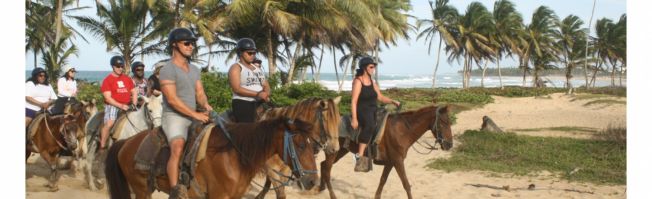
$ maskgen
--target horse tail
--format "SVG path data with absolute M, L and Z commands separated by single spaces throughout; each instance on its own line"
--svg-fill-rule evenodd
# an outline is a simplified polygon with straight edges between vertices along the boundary
M 120 168 L 118 155 L 120 150 L 125 143 L 125 140 L 120 140 L 112 145 L 109 150 L 106 159 L 105 168 L 105 172 L 109 191 L 111 199 L 130 199 L 130 191 L 124 174 L 121 168 Z

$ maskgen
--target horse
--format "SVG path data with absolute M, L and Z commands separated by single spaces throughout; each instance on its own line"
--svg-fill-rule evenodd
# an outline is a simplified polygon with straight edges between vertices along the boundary
M 38 152 L 43 159 L 47 162 L 50 167 L 51 173 L 50 173 L 48 186 L 51 191 L 58 191 L 58 164 L 60 153 L 68 153 L 73 155 L 78 162 L 83 152 L 83 143 L 85 139 L 83 125 L 86 121 L 86 114 L 84 111 L 87 107 L 78 102 L 74 102 L 65 104 L 64 115 L 51 116 L 47 113 L 40 113 L 29 126 L 28 131 L 26 147 L 26 161 L 33 152 Z M 42 117 L 42 119 L 35 119 Z
M 317 185 L 316 164 L 311 142 L 315 138 L 310 136 L 313 126 L 309 123 L 298 120 L 290 120 L 284 117 L 279 117 L 253 123 L 227 123 L 224 128 L 212 128 L 208 142 L 205 158 L 199 161 L 193 175 L 199 187 L 195 189 L 188 189 L 188 197 L 193 198 L 242 198 L 254 176 L 263 169 L 265 161 L 274 155 L 284 156 L 289 155 L 292 159 L 285 162 L 299 170 L 295 173 L 307 188 Z M 142 141 L 150 131 L 145 131 L 130 138 L 116 142 L 109 150 L 107 157 L 105 170 L 111 198 L 130 198 L 130 190 L 135 194 L 136 198 L 150 198 L 153 191 L 148 189 L 148 178 L 149 172 L 135 170 L 136 163 L 134 159 L 134 155 Z M 155 176 L 155 182 L 158 190 L 168 193 L 171 189 L 166 175 Z
M 127 112 L 124 117 L 117 118 L 110 132 L 113 133 L 107 141 L 107 146 L 114 141 L 128 138 L 144 130 L 149 130 L 161 125 L 162 107 L 162 95 L 156 96 L 153 95 L 149 97 L 138 97 L 144 102 L 141 108 L 136 110 Z M 100 129 L 102 129 L 104 113 L 103 111 L 95 115 L 85 124 L 87 137 L 89 137 L 87 144 L 88 151 L 86 154 L 86 165 L 94 165 L 100 139 Z M 103 181 L 95 179 L 94 172 L 102 172 L 92 170 L 96 167 L 87 167 L 85 171 L 88 185 L 90 190 L 97 190 L 97 186 L 103 186 Z
M 391 170 L 395 167 L 403 186 L 407 194 L 408 198 L 412 198 L 410 186 L 404 165 L 404 159 L 406 158 L 408 149 L 426 132 L 430 130 L 443 150 L 448 150 L 453 147 L 453 140 L 449 117 L 449 110 L 448 106 L 428 106 L 417 110 L 391 114 L 389 115 L 386 123 L 384 132 L 379 144 L 379 156 L 382 161 L 374 162 L 376 164 L 384 165 L 384 167 L 377 190 L 374 197 L 380 199 L 383 187 Z M 354 153 L 358 151 L 358 144 L 351 142 L 347 148 L 343 148 L 338 152 L 334 154 L 325 154 L 326 158 L 320 163 L 321 167 L 321 181 L 319 189 L 321 193 L 327 186 L 331 199 L 336 198 L 330 180 L 330 174 L 333 164 L 349 152 Z M 346 138 L 339 138 L 340 143 L 344 143 Z
M 262 119 L 273 117 L 284 116 L 294 119 L 299 119 L 310 123 L 319 128 L 313 128 L 312 136 L 319 136 L 321 140 L 315 142 L 316 146 L 320 146 L 326 153 L 333 153 L 339 151 L 338 130 L 340 119 L 338 104 L 342 97 L 337 97 L 333 99 L 310 98 L 300 101 L 294 105 L 285 107 L 274 108 L 266 110 L 260 117 Z M 291 171 L 279 156 L 273 156 L 266 164 L 267 171 L 273 171 L 266 173 L 267 177 L 263 188 L 256 198 L 263 198 L 269 190 L 270 184 L 274 185 L 277 198 L 285 198 L 284 189 L 278 187 L 283 186 L 282 181 L 286 181 L 285 185 L 290 180 L 286 177 L 291 175 Z M 319 150 L 315 150 L 317 153 Z

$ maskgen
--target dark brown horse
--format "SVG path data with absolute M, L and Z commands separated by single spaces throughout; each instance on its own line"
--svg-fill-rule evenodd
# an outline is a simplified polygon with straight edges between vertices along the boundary
M 40 120 L 33 120 L 28 131 L 34 131 L 33 137 L 29 135 L 26 146 L 26 160 L 30 156 L 32 152 L 37 152 L 49 164 L 51 171 L 48 186 L 52 192 L 58 190 L 57 180 L 58 182 L 57 166 L 61 152 L 67 152 L 73 155 L 78 163 L 83 153 L 81 146 L 84 142 L 84 135 L 83 126 L 86 121 L 87 116 L 84 112 L 86 107 L 78 102 L 66 104 L 64 115 L 53 116 L 41 114 L 44 118 Z
M 311 143 L 314 138 L 310 137 L 313 126 L 300 120 L 289 120 L 284 117 L 275 118 L 254 123 L 248 123 L 226 124 L 227 133 L 216 127 L 211 132 L 205 158 L 197 163 L 197 168 L 193 175 L 199 186 L 199 193 L 190 187 L 187 192 L 191 198 L 203 197 L 208 198 L 242 198 L 254 176 L 264 168 L 265 161 L 274 155 L 296 157 L 285 163 L 302 169 L 294 175 L 300 176 L 304 185 L 310 187 L 316 185 L 317 176 L 315 159 Z M 144 131 L 130 138 L 116 142 L 109 150 L 106 162 L 106 174 L 111 198 L 130 198 L 130 188 L 137 198 L 150 198 L 152 192 L 148 190 L 147 180 L 149 173 L 141 171 L 135 169 L 134 154 L 148 131 Z M 159 190 L 169 193 L 170 189 L 167 176 L 156 176 L 156 183 Z M 289 148 L 297 149 L 294 155 L 287 150 Z M 304 171 L 313 171 L 313 174 L 305 174 Z M 224 136 L 230 135 L 231 140 Z
M 453 139 L 450 127 L 449 114 L 449 108 L 446 106 L 428 106 L 415 111 L 404 112 L 397 114 L 390 114 L 386 123 L 384 133 L 379 145 L 379 153 L 382 160 L 381 164 L 384 165 L 383 171 L 378 188 L 376 192 L 375 198 L 380 198 L 383 187 L 392 168 L 395 168 L 407 193 L 408 198 L 412 198 L 411 190 L 406 173 L 404 162 L 409 148 L 426 132 L 430 130 L 443 150 L 449 150 L 453 145 Z M 342 148 L 338 153 L 332 154 L 326 154 L 326 159 L 321 162 L 321 178 L 320 191 L 323 191 L 327 186 L 331 198 L 336 198 L 330 180 L 330 175 L 333 164 L 336 162 L 350 151 L 358 152 L 358 144 L 352 142 L 348 148 Z M 340 142 L 344 143 L 344 138 L 339 138 Z

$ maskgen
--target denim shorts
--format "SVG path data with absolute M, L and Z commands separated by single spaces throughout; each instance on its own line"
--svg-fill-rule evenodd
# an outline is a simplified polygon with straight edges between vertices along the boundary
M 183 116 L 177 113 L 173 112 L 163 112 L 162 117 L 162 128 L 166 136 L 169 143 L 175 139 L 180 139 L 187 140 L 187 133 L 192 122 L 192 121 L 189 117 Z
M 34 118 L 35 118 L 37 111 L 27 108 L 25 108 L 26 115 L 25 116 L 33 119 Z

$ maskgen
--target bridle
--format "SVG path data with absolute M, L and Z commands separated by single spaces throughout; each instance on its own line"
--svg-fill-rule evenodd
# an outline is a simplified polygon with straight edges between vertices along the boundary
M 432 125 L 430 129 L 435 135 L 436 140 L 434 145 L 431 145 L 427 143 L 422 143 L 417 139 L 416 143 L 425 148 L 429 150 L 428 152 L 422 152 L 418 151 L 412 144 L 412 148 L 418 153 L 423 154 L 428 154 L 432 152 L 433 150 L 437 150 L 436 145 L 438 142 L 441 146 L 443 142 L 448 142 L 443 139 L 443 133 L 440 129 L 439 127 L 440 111 L 443 107 L 439 106 L 435 111 L 435 120 Z
M 325 111 L 324 109 L 320 107 L 315 114 L 316 114 L 316 118 L 319 122 L 319 126 L 320 130 L 319 138 L 320 140 L 318 141 L 311 137 L 310 138 L 318 144 L 321 149 L 326 148 L 328 145 L 328 136 L 324 122 L 324 118 L 322 112 Z

